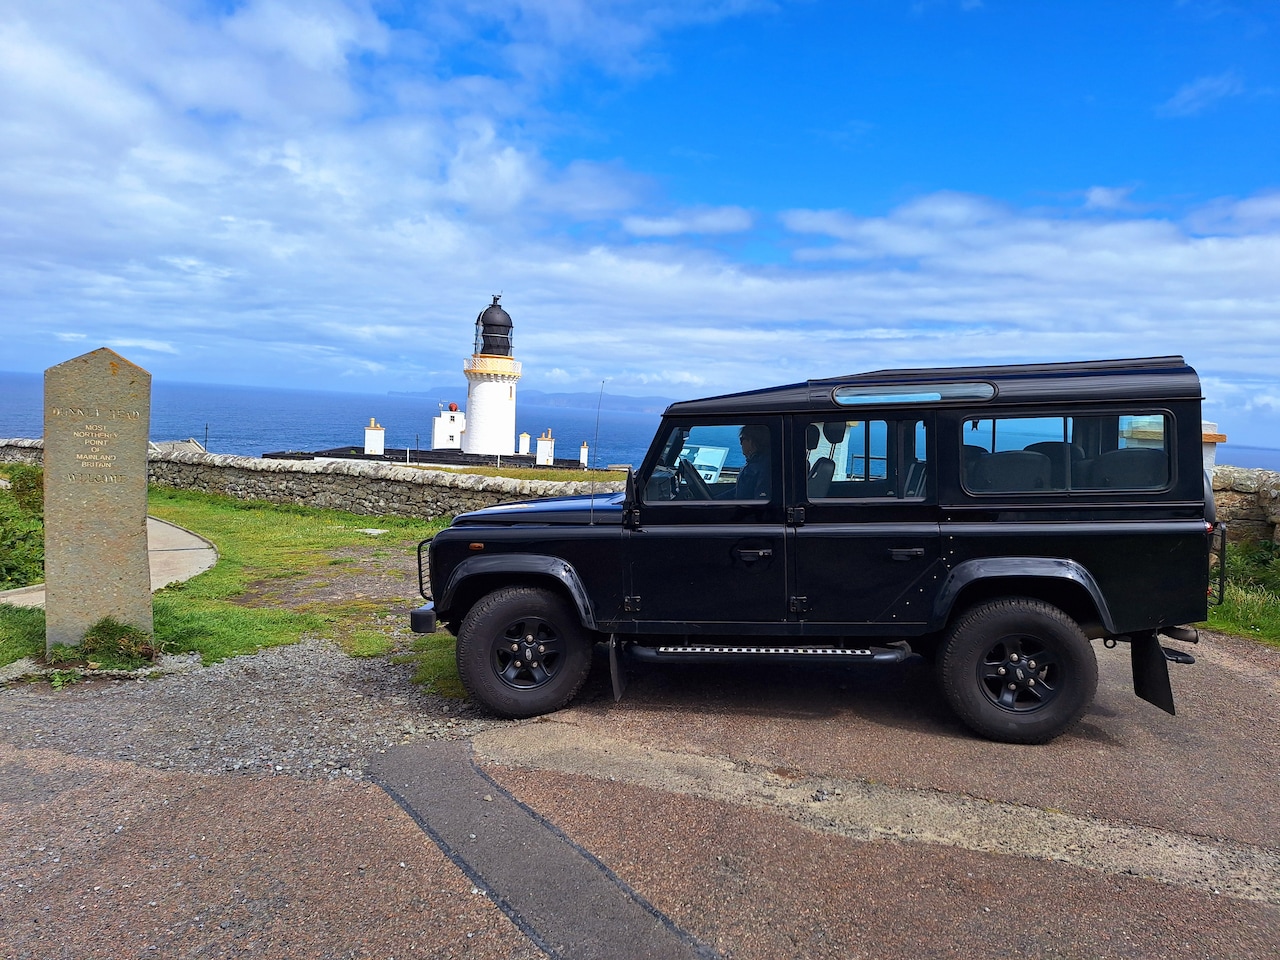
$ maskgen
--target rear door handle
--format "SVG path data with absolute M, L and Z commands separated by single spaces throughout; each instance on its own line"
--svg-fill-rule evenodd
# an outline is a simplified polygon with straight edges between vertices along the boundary
M 902 561 L 925 556 L 925 549 L 921 547 L 914 547 L 912 548 L 890 548 L 889 553 L 892 559 L 896 561 Z
M 772 557 L 773 553 L 772 549 L 766 548 L 762 549 L 738 549 L 736 552 L 738 557 L 747 562 L 754 562 L 758 560 Z

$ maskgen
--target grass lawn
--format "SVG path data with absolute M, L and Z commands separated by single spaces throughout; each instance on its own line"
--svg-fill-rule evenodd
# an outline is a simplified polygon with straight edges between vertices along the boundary
M 1280 600 L 1266 589 L 1258 586 L 1228 582 L 1222 605 L 1210 606 L 1210 616 L 1205 625 L 1210 629 L 1223 633 L 1252 638 L 1271 646 L 1280 647 Z

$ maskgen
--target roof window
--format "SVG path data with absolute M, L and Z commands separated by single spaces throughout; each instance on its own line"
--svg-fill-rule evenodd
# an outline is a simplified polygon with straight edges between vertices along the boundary
M 925 403 L 952 400 L 983 401 L 992 399 L 996 393 L 995 385 L 987 382 L 950 382 L 931 384 L 927 383 L 896 385 L 847 385 L 834 388 L 833 399 L 838 404 L 848 406 Z

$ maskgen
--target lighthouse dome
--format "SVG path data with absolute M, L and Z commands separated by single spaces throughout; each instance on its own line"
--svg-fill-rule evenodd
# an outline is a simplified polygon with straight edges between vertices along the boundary
M 493 295 L 493 302 L 478 315 L 476 322 L 475 353 L 490 356 L 512 357 L 512 333 L 513 325 L 511 317 L 499 304 L 500 295 Z

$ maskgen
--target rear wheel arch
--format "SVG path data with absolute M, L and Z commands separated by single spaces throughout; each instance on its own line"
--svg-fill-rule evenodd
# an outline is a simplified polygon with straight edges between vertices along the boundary
M 1102 591 L 1086 569 L 1074 561 L 1051 558 L 1025 558 L 1011 557 L 968 561 L 952 570 L 937 597 L 934 614 L 936 629 L 944 632 L 969 610 L 981 604 L 1004 597 L 1021 597 L 1046 603 L 1066 613 L 1092 638 L 1115 632 L 1114 623 Z

